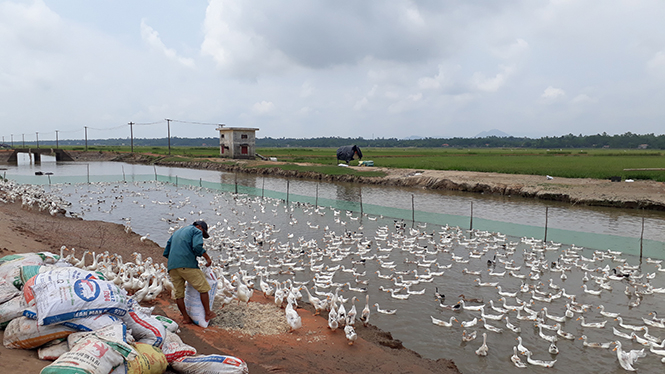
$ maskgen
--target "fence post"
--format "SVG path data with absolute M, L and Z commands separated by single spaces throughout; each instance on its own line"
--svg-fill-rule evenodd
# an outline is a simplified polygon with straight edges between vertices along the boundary
M 237 176 L 237 172 L 235 172 L 234 175 L 235 192 L 235 194 L 238 194 L 238 187 Z
M 361 217 L 363 213 L 363 209 L 362 192 L 362 185 L 359 186 L 360 194 L 360 211 Z
M 286 202 L 287 207 L 288 209 L 289 199 L 289 194 L 290 184 L 290 180 L 287 179 L 287 185 Z
M 316 189 L 316 193 L 315 204 L 316 208 L 318 208 L 318 196 L 319 184 L 317 181 Z
M 548 207 L 546 207 L 545 224 L 544 241 L 545 242 L 547 242 L 547 238 L 548 224 Z
M 646 218 L 642 217 L 642 222 L 640 240 L 640 261 L 642 260 L 643 252 L 643 243 L 644 225 L 645 219 Z
M 201 177 L 199 182 L 201 183 L 199 183 L 201 188 L 202 186 L 202 179 Z
M 415 219 L 415 209 L 414 194 L 412 194 L 412 228 L 414 227 Z
M 262 180 L 262 192 L 261 196 L 263 200 L 264 197 L 264 191 L 265 181 L 265 177 L 263 177 Z
M 154 173 L 155 177 L 155 181 L 157 181 L 157 177 L 156 166 L 153 164 Z
M 473 230 L 473 202 L 471 202 L 470 213 L 470 230 Z
M 87 164 L 87 183 L 90 184 L 90 179 L 89 164 Z

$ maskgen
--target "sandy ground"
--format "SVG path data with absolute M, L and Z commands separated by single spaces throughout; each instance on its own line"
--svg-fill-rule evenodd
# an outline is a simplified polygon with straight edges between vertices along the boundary
M 327 327 L 327 320 L 320 316 L 314 317 L 311 308 L 298 309 L 304 326 L 292 333 L 284 332 L 272 335 L 248 335 L 214 326 L 205 329 L 195 326 L 182 327 L 181 336 L 184 342 L 193 346 L 202 354 L 226 354 L 245 359 L 251 373 L 412 373 L 459 373 L 453 362 L 442 359 L 434 361 L 420 357 L 417 353 L 404 348 L 398 340 L 393 340 L 389 333 L 381 331 L 372 326 L 364 327 L 360 324 L 357 329 L 359 338 L 353 346 L 349 346 L 342 331 L 331 332 Z M 57 253 L 62 245 L 75 249 L 78 259 L 84 251 L 119 253 L 125 261 L 131 259 L 134 252 L 142 253 L 144 260 L 148 255 L 156 261 L 162 261 L 163 248 L 151 241 L 140 242 L 138 234 L 125 233 L 122 225 L 97 221 L 86 221 L 63 217 L 53 217 L 45 213 L 21 209 L 20 204 L 0 204 L 0 256 L 15 253 L 46 251 Z M 50 363 L 37 359 L 37 350 L 10 350 L 0 346 L 0 369 L 19 368 L 26 373 L 36 373 Z M 179 313 L 168 295 L 164 294 L 156 302 L 145 306 L 154 305 L 157 313 L 179 318 Z M 252 302 L 272 303 L 272 297 L 265 298 L 260 292 L 255 292 Z M 92 262 L 88 255 L 88 265 Z

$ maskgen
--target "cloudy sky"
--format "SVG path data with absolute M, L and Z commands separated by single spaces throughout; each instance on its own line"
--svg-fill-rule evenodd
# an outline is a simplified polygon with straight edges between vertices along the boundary
M 661 0 L 318 0 L 196 0 L 91 1 L 87 0 L 0 1 L 0 134 L 6 141 L 24 139 L 54 140 L 57 129 L 60 139 L 81 139 L 87 125 L 89 139 L 130 136 L 128 122 L 143 124 L 134 128 L 135 138 L 167 136 L 166 117 L 178 121 L 170 123 L 172 137 L 216 136 L 215 124 L 259 128 L 258 137 L 406 137 L 410 136 L 469 137 L 495 128 L 514 136 L 536 137 L 580 134 L 665 133 L 665 3 Z

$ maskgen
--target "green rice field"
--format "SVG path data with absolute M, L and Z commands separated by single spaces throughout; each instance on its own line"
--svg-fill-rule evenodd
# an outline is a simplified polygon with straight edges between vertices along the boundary
M 549 175 L 558 177 L 607 179 L 613 176 L 619 176 L 625 179 L 648 179 L 665 182 L 665 170 L 627 170 L 625 169 L 665 168 L 665 152 L 651 150 L 587 149 L 507 149 L 410 148 L 366 148 L 362 148 L 364 160 L 373 160 L 375 166 L 381 167 L 446 170 L 493 172 L 516 174 Z M 340 174 L 339 168 L 330 168 L 337 164 L 336 156 L 336 148 L 258 148 L 257 153 L 265 157 L 275 157 L 279 161 L 288 163 L 280 167 L 290 170 L 316 171 L 327 174 Z M 175 156 L 189 158 L 208 158 L 217 162 L 219 154 L 218 147 L 172 147 L 170 160 L 175 160 Z M 135 152 L 167 156 L 168 152 L 167 147 L 134 147 Z M 129 147 L 89 147 L 90 150 L 129 152 Z M 319 164 L 326 167 L 304 167 L 293 164 L 308 163 Z M 357 165 L 358 161 L 354 159 L 349 165 Z

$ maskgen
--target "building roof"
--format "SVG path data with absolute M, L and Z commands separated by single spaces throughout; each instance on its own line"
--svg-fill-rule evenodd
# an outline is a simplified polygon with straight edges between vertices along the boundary
M 259 128 L 252 128 L 234 127 L 220 127 L 216 129 L 219 131 L 259 131 Z

